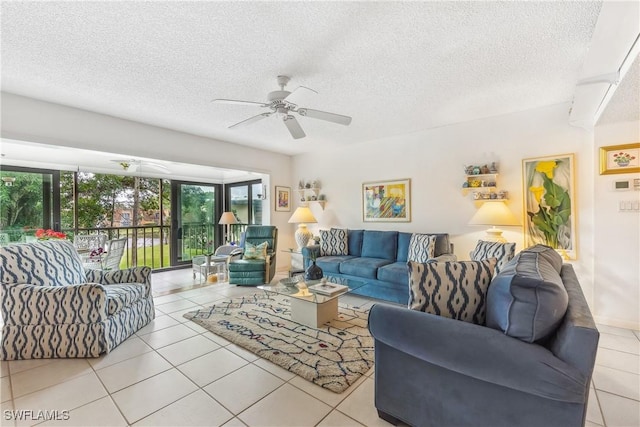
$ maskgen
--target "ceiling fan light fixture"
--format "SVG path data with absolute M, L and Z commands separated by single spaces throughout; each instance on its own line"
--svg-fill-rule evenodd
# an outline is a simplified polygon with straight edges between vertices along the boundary
M 277 80 L 280 90 L 269 92 L 267 96 L 267 103 L 227 99 L 214 99 L 213 102 L 231 104 L 258 106 L 262 108 L 269 108 L 272 112 L 259 114 L 229 126 L 229 128 L 233 128 L 240 127 L 252 124 L 273 114 L 283 121 L 293 138 L 297 139 L 305 137 L 306 135 L 297 120 L 291 113 L 296 113 L 302 116 L 344 125 L 349 125 L 352 117 L 323 111 L 304 108 L 298 108 L 299 94 L 308 91 L 315 93 L 317 91 L 301 85 L 292 92 L 283 89 L 290 80 L 290 76 L 278 75 Z

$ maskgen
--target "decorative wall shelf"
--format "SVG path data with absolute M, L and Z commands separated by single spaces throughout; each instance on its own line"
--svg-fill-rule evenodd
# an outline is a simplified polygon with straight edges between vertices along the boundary
M 307 205 L 315 203 L 319 205 L 324 210 L 326 199 L 324 199 L 324 195 L 321 196 L 320 192 L 321 188 L 322 187 L 318 186 L 313 187 L 297 188 L 298 194 L 298 200 L 301 205 Z M 323 197 L 322 201 L 319 197 Z
M 498 172 L 494 161 L 491 165 L 491 173 L 485 173 L 489 169 L 487 165 L 481 166 L 470 166 L 466 167 L 466 172 L 473 172 L 465 174 L 465 179 L 462 186 L 462 193 L 465 197 L 469 194 L 473 194 L 474 201 L 482 202 L 487 201 L 503 201 L 508 199 L 507 192 L 498 188 Z M 472 173 L 481 171 L 484 173 Z

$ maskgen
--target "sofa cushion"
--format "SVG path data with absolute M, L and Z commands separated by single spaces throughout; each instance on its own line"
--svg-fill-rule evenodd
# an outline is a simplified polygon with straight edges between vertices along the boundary
M 452 253 L 450 239 L 448 233 L 435 233 L 434 236 L 436 236 L 436 240 L 434 252 L 434 256 L 437 257 L 441 255 L 446 254 Z
M 486 241 L 479 240 L 475 248 L 471 253 L 470 256 L 472 260 L 479 261 L 491 258 L 496 258 L 497 262 L 494 273 L 494 276 L 498 274 L 503 267 L 515 256 L 515 243 L 506 243 Z
M 106 293 L 108 310 L 108 315 L 113 315 L 119 312 L 124 308 L 129 306 L 141 299 L 145 298 L 146 292 L 145 285 L 138 283 L 127 283 L 123 284 L 105 285 L 104 288 Z
M 391 264 L 390 264 L 379 267 L 377 273 L 377 279 L 379 280 L 397 284 L 402 285 L 405 290 L 407 285 L 408 269 L 406 262 L 396 262 Z
M 245 245 L 243 258 L 250 260 L 265 260 L 267 253 L 268 244 L 266 241 L 256 245 L 246 241 Z
M 325 273 L 329 273 L 331 272 L 336 273 L 340 273 L 339 268 L 341 263 L 347 260 L 354 258 L 353 256 L 345 255 L 343 256 L 328 256 L 317 258 L 316 263 L 323 271 Z
M 502 330 L 505 334 L 526 342 L 533 342 L 546 337 L 554 331 L 564 316 L 568 305 L 568 296 L 559 273 L 556 269 L 557 259 L 553 254 L 558 255 L 552 248 L 540 244 L 522 251 L 511 260 L 494 279 L 489 288 L 487 299 L 487 326 L 496 329 Z
M 377 269 L 392 262 L 388 259 L 361 257 L 356 257 L 340 263 L 340 273 L 361 277 L 375 279 L 377 276 Z
M 396 261 L 405 263 L 408 259 L 408 254 L 410 241 L 413 234 L 414 233 L 400 232 L 398 234 L 398 245 L 397 252 Z
M 362 257 L 371 258 L 379 258 L 396 261 L 397 245 L 397 231 L 375 231 L 365 230 L 363 238 Z
M 348 254 L 354 256 L 361 256 L 364 230 L 348 230 L 347 234 Z
M 424 263 L 433 258 L 434 258 L 435 241 L 436 237 L 432 235 L 414 233 L 411 237 L 407 256 L 408 261 L 412 261 Z
M 486 301 L 486 293 L 492 278 L 496 260 L 491 259 L 482 261 L 440 262 L 419 263 L 408 260 L 409 282 L 410 294 L 408 308 L 481 325 L 485 323 Z
M 229 263 L 228 266 L 230 272 L 251 272 L 255 271 L 264 273 L 265 269 L 265 260 L 249 259 L 238 259 L 240 260 L 235 260 Z
M 347 236 L 347 230 L 343 229 L 333 228 L 329 230 L 320 230 L 320 235 L 321 239 L 320 244 L 320 256 L 348 255 Z

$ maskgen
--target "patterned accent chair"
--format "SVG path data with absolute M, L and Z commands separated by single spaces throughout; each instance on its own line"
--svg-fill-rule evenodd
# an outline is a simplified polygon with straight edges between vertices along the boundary
M 71 242 L 64 240 L 49 240 L 34 243 L 16 244 L 0 247 L 0 276 L 3 325 L 0 352 L 0 360 L 10 360 L 51 358 L 72 358 L 95 357 L 108 352 L 152 320 L 156 316 L 151 291 L 151 268 L 139 267 L 116 271 L 84 270 L 81 258 Z
M 245 237 L 245 244 L 250 243 L 257 246 L 267 241 L 267 253 L 265 259 L 248 259 L 244 258 L 231 260 L 228 265 L 229 273 L 229 284 L 253 286 L 269 283 L 275 275 L 276 261 L 277 235 L 277 228 L 274 226 L 250 226 L 246 228 Z

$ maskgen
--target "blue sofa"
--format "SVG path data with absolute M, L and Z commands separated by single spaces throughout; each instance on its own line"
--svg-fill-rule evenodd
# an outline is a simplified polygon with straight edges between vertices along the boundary
M 516 257 L 493 280 L 488 288 L 486 325 L 475 324 L 388 304 L 375 304 L 370 311 L 369 328 L 375 340 L 375 405 L 381 418 L 396 425 L 401 422 L 412 426 L 455 427 L 476 426 L 509 427 L 582 427 L 585 422 L 591 377 L 594 367 L 599 335 L 574 270 L 570 264 L 552 263 L 541 259 L 547 254 L 526 249 L 522 256 Z
M 312 262 L 312 253 L 317 257 L 316 262 L 323 270 L 324 276 L 341 279 L 350 279 L 364 284 L 351 291 L 351 293 L 406 305 L 409 297 L 407 258 L 410 240 L 413 233 L 393 231 L 353 230 L 347 230 L 348 254 L 339 256 L 320 256 L 320 245 L 306 246 L 302 251 L 305 270 Z M 429 233 L 436 235 L 435 256 L 438 261 L 447 261 L 456 259 L 447 233 Z

